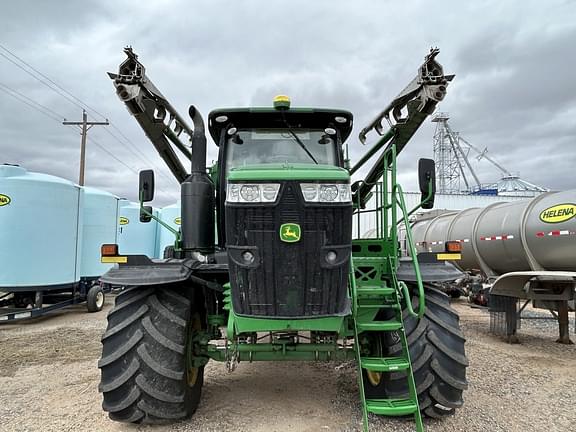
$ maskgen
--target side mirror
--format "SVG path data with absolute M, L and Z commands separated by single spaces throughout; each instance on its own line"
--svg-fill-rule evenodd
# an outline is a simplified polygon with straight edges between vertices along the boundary
M 149 223 L 152 219 L 151 213 L 152 215 L 153 210 L 152 206 L 143 206 L 140 211 L 140 214 L 139 218 L 140 222 L 145 223 Z
M 419 186 L 421 194 L 422 209 L 432 209 L 434 206 L 434 199 L 436 190 L 435 177 L 435 162 L 431 159 L 420 159 L 418 165 Z
M 154 196 L 154 191 L 155 187 L 154 180 L 154 170 L 144 170 L 139 172 L 139 197 L 141 202 L 148 202 L 153 200 Z

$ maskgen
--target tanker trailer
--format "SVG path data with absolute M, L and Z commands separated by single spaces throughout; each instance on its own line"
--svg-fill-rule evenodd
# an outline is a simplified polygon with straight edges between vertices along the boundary
M 504 203 L 495 203 L 484 208 L 472 208 L 457 212 L 448 212 L 432 218 L 424 218 L 416 221 L 412 228 L 418 251 L 440 252 L 447 241 L 459 241 L 462 247 L 462 256 L 458 264 L 462 269 L 472 273 L 478 272 L 490 286 L 490 295 L 516 299 L 532 300 L 535 307 L 558 311 L 561 342 L 568 343 L 568 318 L 569 302 L 573 301 L 576 284 L 576 189 L 570 191 L 545 193 L 533 199 Z M 513 336 L 516 328 L 507 330 L 507 336 Z

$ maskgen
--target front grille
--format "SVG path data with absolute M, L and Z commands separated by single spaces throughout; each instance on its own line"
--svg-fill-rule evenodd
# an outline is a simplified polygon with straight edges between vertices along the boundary
M 351 244 L 351 227 L 352 209 L 350 204 L 337 203 L 333 204 L 304 203 L 298 182 L 288 182 L 282 185 L 278 202 L 274 204 L 226 204 L 227 242 L 234 312 L 241 315 L 273 317 L 313 317 L 345 314 L 348 308 L 347 285 Z M 280 240 L 279 229 L 283 223 L 297 223 L 301 228 L 301 240 L 295 243 L 286 243 Z M 338 257 L 335 264 L 331 265 L 324 259 L 329 250 L 335 251 Z M 255 257 L 254 263 L 244 263 L 241 253 L 250 250 Z

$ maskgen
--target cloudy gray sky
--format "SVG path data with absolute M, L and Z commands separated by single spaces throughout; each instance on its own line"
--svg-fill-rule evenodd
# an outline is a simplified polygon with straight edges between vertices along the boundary
M 0 20 L 0 44 L 89 106 L 90 120 L 102 120 L 98 113 L 108 118 L 115 127 L 95 127 L 89 132 L 86 183 L 135 200 L 138 170 L 151 166 L 157 170 L 157 206 L 173 202 L 179 194 L 178 186 L 117 96 L 105 72 L 115 70 L 124 57 L 122 47 L 132 45 L 147 68 L 148 76 L 184 115 L 192 102 L 205 115 L 214 108 L 228 106 L 269 105 L 275 94 L 289 94 L 294 105 L 345 108 L 354 112 L 356 130 L 350 142 L 352 155 L 360 155 L 365 149 L 356 141 L 357 131 L 389 102 L 412 77 L 431 45 L 442 49 L 438 60 L 456 77 L 439 109 L 450 113 L 452 128 L 476 146 L 489 149 L 489 154 L 511 171 L 520 173 L 526 180 L 553 189 L 575 188 L 573 170 L 576 163 L 576 86 L 572 75 L 576 67 L 576 1 L 436 1 L 432 7 L 428 1 L 322 1 L 278 0 L 210 1 L 75 0 L 42 1 L 23 0 L 3 5 Z M 77 180 L 80 136 L 74 127 L 61 125 L 58 116 L 80 121 L 81 110 L 76 99 L 62 97 L 9 61 L 18 61 L 0 47 L 0 162 L 17 163 L 29 169 Z M 401 157 L 400 170 L 405 189 L 415 190 L 416 158 L 432 156 L 433 123 L 425 123 Z M 7 94 L 14 90 L 51 110 L 52 119 Z M 473 159 L 483 183 L 498 180 L 498 170 Z M 215 146 L 210 142 L 209 158 L 215 158 Z

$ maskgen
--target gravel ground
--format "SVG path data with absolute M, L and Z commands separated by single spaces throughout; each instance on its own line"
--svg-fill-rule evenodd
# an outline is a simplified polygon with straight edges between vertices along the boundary
M 0 326 L 0 431 L 182 431 L 255 431 L 334 431 L 349 432 L 362 430 L 354 364 L 323 363 L 242 363 L 234 373 L 228 375 L 223 365 L 212 362 L 207 366 L 202 402 L 195 416 L 189 421 L 169 426 L 141 427 L 112 423 L 101 409 L 101 398 L 97 390 L 99 374 L 96 363 L 100 353 L 100 337 L 105 327 L 105 312 L 88 315 L 82 305 L 57 315 L 19 324 Z M 556 344 L 557 326 L 553 321 L 523 321 L 520 333 L 521 345 L 509 345 L 488 333 L 489 319 L 487 312 L 470 308 L 464 301 L 456 301 L 455 306 L 460 313 L 467 340 L 467 353 L 471 363 L 467 373 L 471 388 L 465 393 L 465 405 L 455 416 L 443 421 L 426 420 L 427 431 L 572 431 L 576 421 L 574 406 L 576 398 L 576 347 Z M 371 417 L 371 431 L 412 431 L 414 425 L 410 420 Z M 108 299 L 106 310 L 112 306 Z

